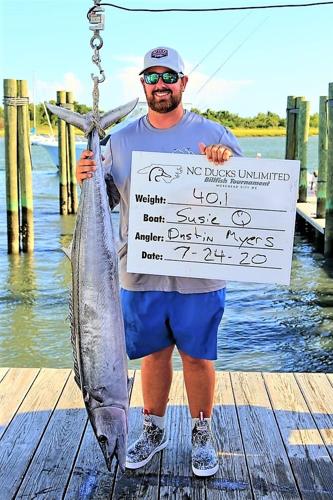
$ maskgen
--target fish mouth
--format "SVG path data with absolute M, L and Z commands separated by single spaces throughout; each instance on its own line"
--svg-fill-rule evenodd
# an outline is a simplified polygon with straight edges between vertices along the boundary
M 112 471 L 112 465 L 113 457 L 116 456 L 120 470 L 123 472 L 125 471 L 127 435 L 127 414 L 125 410 L 119 407 L 110 406 L 108 407 L 102 407 L 89 410 L 90 418 L 95 434 L 103 454 L 108 470 Z

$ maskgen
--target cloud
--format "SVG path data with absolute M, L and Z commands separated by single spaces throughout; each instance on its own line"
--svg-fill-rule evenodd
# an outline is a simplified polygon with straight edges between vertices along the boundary
M 254 84 L 253 80 L 231 80 L 215 77 L 207 83 L 207 79 L 211 76 L 199 71 L 195 71 L 190 74 L 185 96 L 187 101 L 191 102 L 192 106 L 204 110 L 208 108 L 216 110 L 225 109 L 231 106 L 236 99 L 239 93 L 243 92 L 244 88 Z
M 133 99 L 139 97 L 140 102 L 146 99 L 138 75 L 141 70 L 142 58 L 131 58 L 135 64 L 125 65 L 117 72 L 108 78 L 109 102 L 113 106 Z
M 77 77 L 74 73 L 69 72 L 64 75 L 62 81 L 48 81 L 37 79 L 34 83 L 34 88 L 30 92 L 30 99 L 37 102 L 48 101 L 52 99 L 56 100 L 56 92 L 59 90 L 64 90 L 73 92 L 75 100 L 81 102 L 85 102 L 87 98 L 86 95 L 86 91 L 85 87 Z

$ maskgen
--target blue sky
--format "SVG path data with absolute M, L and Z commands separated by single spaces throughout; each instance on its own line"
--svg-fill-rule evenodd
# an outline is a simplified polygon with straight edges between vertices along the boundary
M 308 8 L 229 12 L 205 13 L 170 13 L 166 14 L 132 13 L 105 7 L 106 27 L 102 34 L 104 45 L 101 51 L 102 66 L 105 70 L 107 80 L 100 87 L 100 107 L 106 110 L 136 97 L 144 100 L 138 75 L 141 68 L 144 53 L 152 47 L 164 45 L 176 48 L 182 55 L 188 72 L 223 38 L 220 44 L 191 75 L 184 100 L 201 109 L 225 109 L 243 116 L 252 116 L 259 112 L 274 111 L 284 117 L 287 95 L 302 95 L 311 101 L 311 113 L 318 111 L 319 96 L 327 94 L 329 81 L 333 81 L 332 60 L 333 39 L 332 34 L 333 5 Z M 76 100 L 91 105 L 92 82 L 89 74 L 96 70 L 91 61 L 92 51 L 89 44 L 92 33 L 89 29 L 86 14 L 94 2 L 85 0 L 0 0 L 0 14 L 3 21 L 1 32 L 1 73 L 4 78 L 28 79 L 31 96 L 38 102 L 55 98 L 56 89 L 74 90 Z M 216 7 L 286 3 L 279 0 L 208 0 L 204 1 L 174 0 L 120 0 L 115 2 L 128 7 L 159 8 L 168 7 Z M 197 91 L 222 64 L 221 69 L 202 91 Z M 292 3 L 303 3 L 298 0 Z

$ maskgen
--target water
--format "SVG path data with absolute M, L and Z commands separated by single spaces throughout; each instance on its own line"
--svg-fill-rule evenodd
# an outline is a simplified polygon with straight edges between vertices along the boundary
M 58 216 L 58 175 L 44 150 L 38 146 L 33 149 L 33 178 L 36 251 L 33 256 L 7 256 L 4 156 L 4 140 L 0 140 L 0 366 L 25 366 L 72 367 L 72 357 L 69 338 L 68 311 L 67 305 L 70 282 L 70 265 L 60 248 L 69 244 L 74 223 L 74 216 L 62 217 Z M 226 311 L 219 331 L 217 368 L 225 370 L 304 371 L 333 371 L 333 292 L 332 281 L 333 273 L 321 254 L 316 253 L 310 243 L 300 235 L 296 233 L 291 286 L 232 283 L 228 285 Z M 262 157 L 284 158 L 284 137 L 268 138 L 244 138 L 240 141 L 246 155 L 251 156 L 261 153 Z M 311 137 L 309 143 L 309 166 L 316 168 L 317 137 Z M 176 356 L 173 363 L 176 368 L 180 368 L 180 359 Z M 118 225 L 118 214 L 113 214 L 114 222 Z M 138 362 L 130 362 L 131 367 L 139 366 Z

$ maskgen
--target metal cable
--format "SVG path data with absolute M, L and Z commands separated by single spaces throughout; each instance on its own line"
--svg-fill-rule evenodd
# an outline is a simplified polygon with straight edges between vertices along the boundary
M 331 5 L 333 4 L 333 1 L 326 2 L 315 2 L 299 4 L 279 4 L 263 5 L 232 7 L 206 8 L 194 8 L 190 9 L 182 8 L 155 9 L 141 8 L 130 8 L 111 3 L 99 3 L 100 6 L 110 6 L 117 9 L 132 12 L 162 13 L 169 12 L 209 12 L 228 11 L 251 10 L 271 9 L 286 8 L 298 8 Z M 89 10 L 87 16 L 94 8 L 94 7 Z

